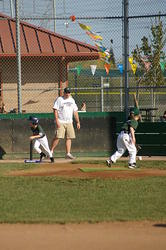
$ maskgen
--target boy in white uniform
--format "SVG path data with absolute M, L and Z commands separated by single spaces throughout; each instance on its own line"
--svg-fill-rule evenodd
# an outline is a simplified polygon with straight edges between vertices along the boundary
M 129 153 L 129 160 L 128 167 L 131 169 L 135 169 L 136 167 L 136 156 L 137 152 L 136 143 L 135 130 L 137 129 L 138 125 L 138 121 L 140 118 L 139 109 L 135 107 L 130 109 L 130 114 L 129 118 L 123 125 L 119 134 L 117 138 L 117 151 L 107 160 L 106 161 L 107 166 L 111 168 L 111 164 L 116 162 L 125 152 L 127 149 Z
M 54 161 L 54 159 L 51 152 L 49 148 L 48 141 L 45 133 L 41 126 L 40 124 L 39 126 L 39 122 L 38 118 L 30 116 L 28 120 L 29 120 L 31 129 L 33 134 L 30 138 L 31 141 L 34 140 L 34 148 L 40 155 L 40 160 L 41 162 L 43 158 L 47 156 L 45 154 L 40 148 L 40 144 L 44 149 L 46 153 L 47 153 L 49 157 L 51 162 L 53 163 Z
M 78 108 L 75 102 L 70 93 L 70 89 L 68 87 L 64 89 L 64 95 L 59 97 L 56 99 L 53 107 L 54 113 L 55 122 L 56 126 L 55 135 L 52 144 L 51 150 L 52 154 L 55 148 L 58 144 L 60 139 L 64 139 L 65 136 L 66 138 L 66 158 L 70 159 L 74 159 L 75 158 L 71 153 L 71 140 L 75 138 L 75 133 L 73 125 L 73 115 L 75 119 L 78 131 L 80 128 L 80 124 L 78 112 Z

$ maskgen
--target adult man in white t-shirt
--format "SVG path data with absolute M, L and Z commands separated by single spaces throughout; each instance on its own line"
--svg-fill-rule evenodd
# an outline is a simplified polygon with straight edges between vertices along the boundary
M 78 112 L 78 108 L 75 102 L 70 93 L 70 89 L 68 87 L 64 89 L 64 95 L 59 97 L 56 99 L 53 107 L 54 113 L 55 123 L 56 125 L 55 136 L 52 142 L 51 152 L 53 152 L 55 148 L 58 144 L 60 139 L 64 139 L 66 136 L 66 158 L 70 159 L 74 159 L 75 158 L 71 153 L 71 140 L 75 138 L 75 133 L 73 125 L 73 115 L 75 119 L 78 131 L 80 128 L 80 124 Z

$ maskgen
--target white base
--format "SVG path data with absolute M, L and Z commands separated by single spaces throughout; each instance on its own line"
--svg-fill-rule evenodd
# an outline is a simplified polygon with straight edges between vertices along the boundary
M 24 160 L 25 163 L 40 163 L 40 160 Z

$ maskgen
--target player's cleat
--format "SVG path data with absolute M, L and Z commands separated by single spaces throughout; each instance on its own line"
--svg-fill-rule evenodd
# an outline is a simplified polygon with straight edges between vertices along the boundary
M 112 167 L 111 166 L 113 162 L 109 159 L 107 161 L 106 159 L 106 164 L 108 167 Z
M 137 168 L 136 163 L 129 163 L 128 168 L 132 169 L 136 169 Z
M 41 162 L 43 158 L 44 159 L 46 157 L 45 153 L 41 152 L 40 155 L 40 160 Z
M 75 157 L 70 153 L 66 154 L 66 157 L 64 158 L 69 159 L 75 159 L 77 157 Z
M 54 159 L 55 158 L 51 157 L 50 158 L 51 163 L 54 163 Z

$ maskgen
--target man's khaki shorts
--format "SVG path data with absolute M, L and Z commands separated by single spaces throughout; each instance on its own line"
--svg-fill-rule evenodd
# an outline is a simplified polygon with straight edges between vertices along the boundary
M 65 137 L 67 138 L 74 139 L 75 137 L 75 133 L 74 128 L 72 123 L 66 123 L 68 124 L 64 123 L 61 123 L 60 126 L 60 128 L 56 128 L 55 132 L 56 138 L 60 139 L 64 139 Z

